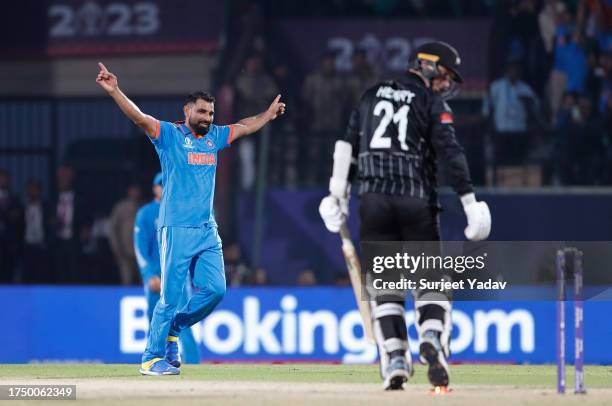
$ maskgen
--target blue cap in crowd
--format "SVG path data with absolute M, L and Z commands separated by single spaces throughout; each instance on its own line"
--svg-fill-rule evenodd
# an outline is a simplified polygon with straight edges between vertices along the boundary
M 163 173 L 159 172 L 155 175 L 153 182 L 153 185 L 162 185 L 162 174 Z

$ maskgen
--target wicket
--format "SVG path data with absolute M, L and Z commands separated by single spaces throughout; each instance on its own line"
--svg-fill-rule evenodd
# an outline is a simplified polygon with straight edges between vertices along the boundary
M 574 362 L 575 370 L 575 394 L 581 394 L 585 393 L 583 363 L 584 365 L 584 342 L 583 327 L 584 317 L 582 291 L 583 289 L 583 252 L 575 248 L 565 248 L 557 251 L 556 262 L 557 295 L 556 310 L 557 318 L 556 322 L 557 330 L 557 393 L 561 394 L 565 394 L 566 378 L 565 369 L 566 365 L 565 336 L 566 325 L 565 320 L 565 311 L 566 289 L 565 278 L 569 275 L 568 268 L 572 271 L 574 279 L 574 330 L 575 358 Z

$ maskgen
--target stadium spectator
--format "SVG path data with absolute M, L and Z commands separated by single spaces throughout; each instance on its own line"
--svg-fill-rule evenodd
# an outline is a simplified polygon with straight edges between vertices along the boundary
M 555 133 L 555 140 L 558 147 L 556 159 L 557 175 L 563 184 L 573 184 L 577 183 L 588 184 L 600 184 L 604 181 L 605 137 L 602 121 L 593 116 L 593 107 L 590 99 L 585 96 L 578 96 L 574 93 L 568 93 L 564 98 L 562 108 L 558 116 L 558 121 Z
M 346 99 L 346 94 L 343 80 L 336 70 L 335 65 L 335 54 L 331 52 L 326 52 L 321 60 L 319 69 L 306 77 L 302 91 L 302 95 L 304 103 L 308 112 L 307 117 L 311 117 L 310 123 L 310 129 L 316 131 L 336 130 L 341 127 Z
M 109 221 L 109 240 L 114 257 L 119 269 L 119 273 L 121 284 L 126 285 L 131 285 L 140 283 L 140 278 L 135 256 L 133 238 L 134 223 L 137 212 L 141 204 L 142 191 L 138 185 L 134 184 L 128 186 L 126 197 L 114 206 Z
M 593 74 L 598 80 L 598 92 L 596 101 L 597 105 L 597 111 L 603 114 L 606 110 L 612 99 L 612 51 L 604 53 L 600 56 L 600 63 Z
M 520 65 L 513 61 L 507 65 L 505 76 L 493 82 L 490 86 L 488 97 L 484 100 L 483 107 L 483 114 L 492 119 L 494 131 L 498 133 L 523 133 L 528 130 L 530 122 L 530 117 L 539 116 L 539 100 L 532 88 L 525 82 L 520 79 Z
M 273 99 L 278 93 L 278 89 L 273 79 L 264 70 L 263 61 L 261 56 L 257 54 L 253 54 L 245 61 L 245 67 L 236 80 L 236 90 L 238 98 L 238 109 L 239 116 L 249 117 L 255 111 L 265 111 L 269 104 L 269 100 Z M 248 137 L 242 140 L 238 145 L 241 167 L 241 172 L 242 188 L 248 190 L 252 188 L 254 184 L 256 171 L 255 168 L 255 147 L 256 139 Z
M 504 77 L 494 81 L 490 86 L 489 95 L 483 100 L 483 115 L 489 118 L 492 129 L 492 147 L 493 155 L 488 158 L 489 183 L 508 186 L 522 184 L 522 185 L 539 183 L 539 168 L 531 168 L 525 166 L 530 148 L 536 141 L 528 132 L 541 125 L 541 121 L 539 101 L 536 94 L 529 85 L 520 79 L 520 67 L 517 62 L 512 61 L 507 65 Z
M 48 274 L 48 248 L 49 238 L 48 227 L 50 214 L 48 204 L 43 200 L 41 184 L 37 181 L 32 180 L 28 182 L 26 189 L 26 203 L 24 213 L 25 230 L 24 235 L 23 266 L 24 281 L 31 283 L 42 283 L 51 281 L 53 276 Z
M 12 193 L 11 188 L 11 179 L 8 171 L 0 170 L 0 283 L 4 283 L 13 282 L 16 275 L 17 260 L 22 246 L 23 234 L 23 223 L 22 208 L 17 196 Z
M 588 71 L 587 56 L 583 46 L 583 39 L 580 30 L 575 26 L 573 16 L 566 10 L 561 16 L 556 30 L 553 69 L 550 75 L 549 88 L 550 86 L 550 106 L 551 118 L 555 118 L 563 95 L 566 91 L 581 93 L 585 91 L 585 82 Z
M 58 282 L 69 283 L 79 281 L 78 266 L 80 258 L 80 241 L 83 233 L 87 226 L 87 207 L 81 196 L 78 195 L 74 189 L 74 170 L 69 166 L 60 166 L 56 172 L 57 191 L 52 208 L 54 215 L 49 219 L 52 241 L 52 246 L 55 278 Z
M 257 268 L 254 273 L 252 281 L 252 285 L 259 286 L 264 286 L 268 285 L 267 271 L 263 268 Z
M 346 79 L 349 96 L 349 108 L 352 108 L 357 102 L 364 90 L 374 85 L 377 81 L 377 76 L 367 59 L 367 51 L 363 48 L 359 48 L 353 53 L 352 62 L 352 68 Z
M 288 105 L 298 106 L 300 102 L 299 86 L 298 81 L 287 64 L 279 63 L 272 69 L 273 78 L 279 89 L 281 89 L 283 98 Z M 300 113 L 299 109 L 291 109 L 285 113 L 285 119 L 280 123 L 274 123 L 288 130 L 293 130 L 296 125 L 296 120 L 300 119 L 299 113 Z
M 263 111 L 269 106 L 269 100 L 274 98 L 278 93 L 278 88 L 271 76 L 265 72 L 262 57 L 258 54 L 253 54 L 247 58 L 244 69 L 239 75 L 236 81 L 236 88 L 239 98 L 239 116 L 245 116 L 252 115 L 254 111 Z
M 351 285 L 350 279 L 346 272 L 340 272 L 335 275 L 334 281 L 334 285 L 338 287 L 352 286 Z
M 538 16 L 539 29 L 546 53 L 551 59 L 554 50 L 556 29 L 556 26 L 559 15 L 565 11 L 566 7 L 565 3 L 559 0 L 546 0 Z
M 299 272 L 297 279 L 297 285 L 300 286 L 315 286 L 317 283 L 316 277 L 313 271 L 309 269 L 306 269 Z
M 241 249 L 239 243 L 228 244 L 224 251 L 224 261 L 227 285 L 234 287 L 244 285 L 248 283 L 249 279 L 253 277 L 251 269 L 242 261 L 241 254 Z
M 512 6 L 510 12 L 510 42 L 507 57 L 520 61 L 524 71 L 525 81 L 538 92 L 544 89 L 538 88 L 544 84 L 547 67 L 547 63 L 542 57 L 545 48 L 540 35 L 540 30 L 538 20 L 537 5 L 535 0 L 517 0 Z

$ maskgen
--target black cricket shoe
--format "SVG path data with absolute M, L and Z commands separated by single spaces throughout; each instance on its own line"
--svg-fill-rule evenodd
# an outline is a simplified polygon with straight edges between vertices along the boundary
M 428 378 L 431 384 L 435 387 L 447 387 L 449 384 L 449 375 L 450 377 L 449 367 L 439 339 L 440 332 L 429 330 L 422 335 L 419 353 L 421 362 L 429 365 L 428 372 Z

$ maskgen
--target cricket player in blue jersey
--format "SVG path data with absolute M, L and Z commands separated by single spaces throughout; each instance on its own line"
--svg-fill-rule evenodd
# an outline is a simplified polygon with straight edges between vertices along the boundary
M 150 325 L 154 309 L 160 297 L 161 271 L 157 232 L 160 203 L 162 196 L 162 176 L 161 172 L 155 176 L 152 187 L 154 196 L 152 201 L 140 208 L 136 216 L 134 230 L 134 247 L 137 261 L 144 285 L 145 296 L 147 301 L 147 316 Z M 180 365 L 181 359 L 186 363 L 200 363 L 200 353 L 191 329 L 187 328 L 181 332 L 179 337 L 182 348 L 182 356 L 176 360 L 176 364 Z M 178 304 L 179 308 L 185 305 L 191 295 L 191 278 L 187 276 L 185 287 Z
M 178 123 L 165 122 L 143 113 L 119 88 L 116 76 L 99 63 L 100 70 L 96 82 L 112 97 L 124 114 L 143 130 L 149 137 L 154 145 L 160 159 L 164 189 L 160 205 L 159 222 L 159 242 L 161 273 L 160 299 L 155 307 L 140 372 L 145 375 L 177 375 L 181 371 L 172 364 L 177 364 L 177 338 L 181 331 L 200 321 L 210 314 L 222 299 L 226 288 L 221 241 L 218 233 L 213 211 L 213 199 L 217 161 L 217 153 L 239 138 L 255 132 L 285 112 L 285 106 L 278 95 L 266 111 L 228 126 L 217 126 L 213 124 L 215 99 L 207 92 L 196 92 L 189 95 L 183 107 L 185 121 Z M 183 308 L 178 305 L 188 271 L 192 276 L 193 284 L 198 290 Z

